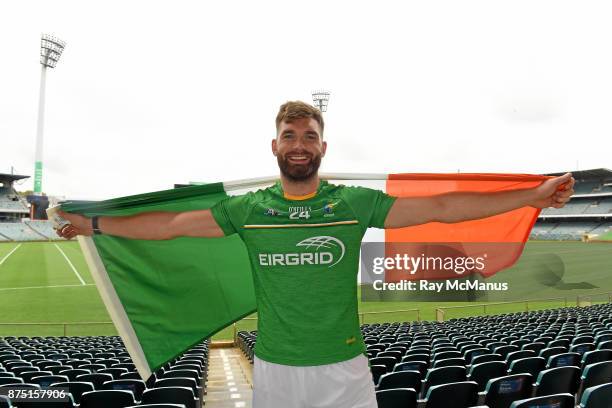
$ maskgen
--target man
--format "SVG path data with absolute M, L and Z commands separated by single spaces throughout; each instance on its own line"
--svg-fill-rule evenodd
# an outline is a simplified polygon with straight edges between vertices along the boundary
M 79 234 L 91 235 L 95 228 L 106 234 L 137 239 L 165 240 L 181 236 L 200 237 L 219 237 L 237 233 L 245 243 L 251 261 L 258 312 L 258 336 L 255 350 L 253 404 L 254 408 L 324 408 L 373 408 L 377 406 L 357 313 L 356 281 L 360 243 L 367 227 L 396 228 L 436 221 L 450 223 L 486 217 L 526 206 L 541 208 L 564 206 L 573 192 L 574 180 L 569 173 L 546 181 L 536 188 L 492 193 L 451 193 L 428 197 L 395 198 L 376 190 L 359 187 L 335 186 L 319 179 L 318 168 L 327 148 L 323 137 L 324 123 L 320 111 L 302 102 L 288 102 L 281 107 L 276 119 L 277 134 L 271 146 L 280 168 L 280 180 L 272 187 L 242 196 L 226 198 L 211 209 L 178 213 L 153 212 L 123 217 L 104 217 L 88 219 L 79 215 L 59 213 L 71 223 L 58 234 L 69 239 Z M 331 261 L 320 254 L 296 252 L 298 246 L 336 247 L 340 255 Z

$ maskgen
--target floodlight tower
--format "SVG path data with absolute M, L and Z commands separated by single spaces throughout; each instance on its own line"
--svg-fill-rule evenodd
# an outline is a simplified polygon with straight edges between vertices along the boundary
M 318 108 L 321 112 L 326 112 L 327 110 L 330 93 L 329 91 L 321 90 L 317 90 L 312 92 L 312 96 L 314 104 L 314 106 Z
M 43 157 L 43 138 L 44 118 L 45 96 L 46 72 L 47 68 L 54 68 L 59 60 L 62 53 L 66 45 L 64 41 L 44 33 L 41 37 L 41 47 L 40 54 L 41 74 L 39 98 L 39 103 L 35 159 L 34 195 L 42 195 L 42 179 Z

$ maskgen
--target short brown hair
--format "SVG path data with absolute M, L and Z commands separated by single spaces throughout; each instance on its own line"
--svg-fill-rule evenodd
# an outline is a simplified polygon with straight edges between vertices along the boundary
M 317 108 L 311 105 L 301 101 L 289 101 L 280 106 L 280 108 L 276 118 L 276 128 L 278 133 L 281 123 L 284 122 L 291 123 L 294 119 L 310 118 L 315 119 L 318 123 L 323 134 L 324 122 L 321 111 Z

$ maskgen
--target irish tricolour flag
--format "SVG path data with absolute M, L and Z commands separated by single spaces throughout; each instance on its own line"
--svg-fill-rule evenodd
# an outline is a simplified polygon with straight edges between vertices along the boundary
M 199 342 L 254 311 L 256 307 L 250 266 L 245 247 L 237 235 L 221 238 L 180 238 L 163 241 L 143 241 L 103 235 L 78 238 L 103 301 L 141 376 L 146 379 L 157 368 Z M 94 202 L 67 202 L 62 204 L 63 211 L 92 216 L 120 216 L 152 211 L 185 211 L 209 208 L 229 195 L 236 195 L 273 185 L 275 177 L 206 184 Z M 507 174 L 323 174 L 323 178 L 335 183 L 376 188 L 395 196 L 423 196 L 455 191 L 475 191 L 488 192 L 533 187 L 545 180 L 546 176 Z M 366 239 L 394 242 L 509 242 L 524 244 L 540 210 L 527 207 L 504 214 L 480 220 L 451 224 L 432 223 L 400 229 L 367 233 Z M 509 263 L 516 262 L 517 253 Z

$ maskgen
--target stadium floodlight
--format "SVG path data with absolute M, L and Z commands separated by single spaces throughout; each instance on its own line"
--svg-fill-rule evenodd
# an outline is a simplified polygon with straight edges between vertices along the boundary
M 50 35 L 42 34 L 41 39 L 40 59 L 41 71 L 38 118 L 35 157 L 35 167 L 34 190 L 35 195 L 42 195 L 42 177 L 43 139 L 44 115 L 46 75 L 46 68 L 54 68 L 59 60 L 66 45 L 64 41 Z
M 316 107 L 322 112 L 326 112 L 327 110 L 330 95 L 330 91 L 321 90 L 317 90 L 312 92 L 312 96 L 315 107 Z

